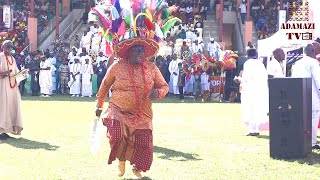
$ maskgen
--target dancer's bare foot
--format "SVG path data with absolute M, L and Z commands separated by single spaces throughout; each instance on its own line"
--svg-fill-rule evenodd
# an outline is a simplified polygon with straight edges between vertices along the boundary
M 143 177 L 141 174 L 142 171 L 134 167 L 132 170 L 134 175 L 134 178 L 137 179 L 142 179 Z
M 118 168 L 119 172 L 118 176 L 121 177 L 125 174 L 125 161 L 119 161 L 119 163 Z

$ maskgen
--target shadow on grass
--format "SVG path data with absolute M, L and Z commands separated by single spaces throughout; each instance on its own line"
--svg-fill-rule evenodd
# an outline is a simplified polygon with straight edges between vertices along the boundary
M 290 162 L 298 162 L 300 164 L 306 164 L 311 166 L 315 166 L 314 165 L 318 167 L 320 163 L 320 150 L 313 150 L 306 158 L 302 159 L 291 159 L 277 158 L 273 158 L 276 160 L 280 160 Z
M 269 140 L 269 135 L 259 135 L 258 138 L 261 139 L 265 139 Z
M 79 102 L 95 102 L 96 98 L 94 94 L 92 97 L 72 97 L 69 95 L 53 95 L 50 97 L 49 98 L 36 96 L 25 95 L 21 97 L 23 101 L 60 101 Z M 216 102 L 210 101 L 206 102 L 202 102 L 201 99 L 196 101 L 194 101 L 194 99 L 189 98 L 185 98 L 183 102 L 176 97 L 172 96 L 168 96 L 161 100 L 156 100 L 152 102 L 155 103 L 186 103 L 191 104 L 189 103 L 200 104 L 208 104 L 218 103 L 227 104 L 229 103 L 220 102 Z M 109 98 L 108 99 L 107 97 L 106 102 L 108 102 Z M 230 103 L 233 104 L 235 103 Z
M 24 149 L 44 149 L 50 151 L 56 151 L 59 147 L 60 146 L 51 145 L 47 143 L 43 142 L 41 142 L 30 140 L 23 138 L 12 138 L 12 137 L 6 140 L 3 140 L 2 143 L 8 144 L 14 147 Z
M 158 156 L 160 157 L 158 158 L 172 160 L 174 158 L 184 158 L 179 160 L 177 161 L 181 161 L 198 160 L 203 160 L 196 157 L 200 156 L 197 154 L 186 153 L 179 151 L 169 149 L 161 147 L 155 146 L 154 147 L 154 152 L 156 153 L 160 153 L 165 155 Z

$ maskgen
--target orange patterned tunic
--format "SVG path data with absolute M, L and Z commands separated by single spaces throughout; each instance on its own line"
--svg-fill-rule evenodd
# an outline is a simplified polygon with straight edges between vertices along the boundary
M 143 76 L 142 67 L 144 68 L 147 91 L 148 92 L 147 97 L 150 94 L 152 89 L 156 89 L 158 92 L 158 99 L 163 99 L 168 92 L 169 87 L 162 75 L 159 69 L 152 62 L 145 61 L 140 65 L 131 65 L 133 72 L 133 76 L 137 87 L 139 98 L 139 102 L 142 106 L 143 113 L 142 118 L 136 119 L 136 113 L 138 108 L 136 102 L 136 96 L 133 83 L 131 78 L 129 69 L 129 65 L 126 61 L 122 60 L 111 65 L 107 73 L 104 78 L 100 88 L 97 95 L 98 100 L 97 105 L 98 108 L 102 108 L 110 88 L 112 89 L 112 95 L 109 102 L 109 106 L 103 117 L 103 118 L 114 119 L 119 121 L 132 128 L 147 129 L 152 129 L 152 102 L 149 98 L 144 98 L 144 80 Z

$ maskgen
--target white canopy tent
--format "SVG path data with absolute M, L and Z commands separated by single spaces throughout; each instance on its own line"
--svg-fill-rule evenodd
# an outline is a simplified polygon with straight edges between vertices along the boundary
M 271 56 L 272 58 L 272 52 L 277 48 L 282 48 L 286 54 L 289 51 L 291 51 L 304 47 L 308 44 L 313 42 L 317 37 L 320 37 L 320 11 L 315 8 L 320 8 L 320 1 L 318 0 L 308 0 L 309 4 L 309 21 L 287 21 L 287 23 L 315 23 L 315 29 L 307 30 L 300 30 L 302 29 L 297 30 L 279 29 L 275 34 L 268 38 L 262 40 L 258 40 L 258 50 L 259 58 L 262 59 L 263 57 L 267 57 L 269 61 Z M 312 40 L 302 40 L 302 38 L 301 37 L 298 41 L 294 36 L 292 40 L 288 40 L 288 35 L 285 33 L 305 33 L 307 32 L 312 33 L 313 37 L 312 36 Z M 283 61 L 285 68 L 286 61 L 287 60 Z

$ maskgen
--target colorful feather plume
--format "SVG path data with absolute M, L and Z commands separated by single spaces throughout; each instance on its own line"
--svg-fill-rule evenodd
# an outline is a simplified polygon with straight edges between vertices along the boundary
M 164 35 L 165 34 L 172 28 L 170 27 L 173 27 L 176 22 L 182 22 L 179 18 L 175 17 L 176 18 L 173 18 L 169 20 L 163 25 L 161 29 Z
M 113 46 L 126 39 L 137 38 L 149 38 L 159 42 L 164 38 L 164 34 L 166 34 L 176 22 L 181 22 L 180 18 L 173 17 L 169 18 L 173 12 L 177 10 L 177 6 L 169 7 L 167 2 L 163 0 L 105 0 L 103 4 L 98 4 L 93 8 L 91 10 L 89 14 L 89 19 L 100 24 L 100 28 L 101 34 L 108 42 L 112 50 L 112 46 Z
M 92 11 L 92 15 L 94 15 L 98 16 L 98 17 L 100 21 L 100 26 L 102 26 L 102 28 L 106 29 L 110 28 L 111 23 L 110 20 L 107 19 L 106 15 L 101 13 L 99 9 L 95 8 L 92 8 L 91 11 Z
M 227 50 L 228 51 L 223 52 L 221 56 L 219 61 L 225 70 L 226 69 L 235 69 L 236 67 L 236 61 L 237 61 L 236 59 L 238 56 L 235 52 Z

